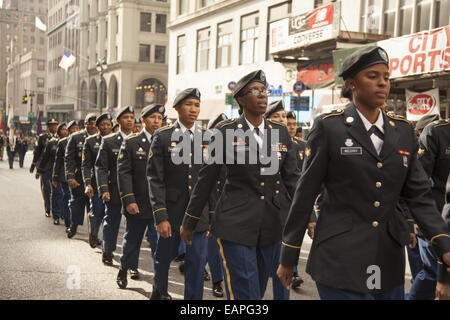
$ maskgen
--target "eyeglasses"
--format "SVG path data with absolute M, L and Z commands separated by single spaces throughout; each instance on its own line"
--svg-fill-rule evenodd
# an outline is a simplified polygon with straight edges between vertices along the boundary
M 245 95 L 250 93 L 251 94 L 257 97 L 257 96 L 261 95 L 265 95 L 267 96 L 269 92 L 267 89 L 262 89 L 262 90 L 254 88 L 255 89 L 251 89 L 245 93 L 243 94 Z

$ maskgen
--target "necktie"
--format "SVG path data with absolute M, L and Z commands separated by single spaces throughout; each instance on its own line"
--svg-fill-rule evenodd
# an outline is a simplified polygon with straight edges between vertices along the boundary
M 188 128 L 187 132 L 190 138 L 191 142 L 193 141 L 193 132 L 189 129 Z
M 373 125 L 372 126 L 368 131 L 369 138 L 372 134 L 374 134 L 379 138 L 382 140 L 384 140 L 384 135 L 377 126 Z

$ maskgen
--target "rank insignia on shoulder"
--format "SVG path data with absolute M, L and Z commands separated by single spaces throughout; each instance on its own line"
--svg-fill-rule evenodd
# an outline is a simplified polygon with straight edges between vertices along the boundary
M 121 159 L 123 158 L 123 154 L 121 153 L 119 156 L 120 160 Z
M 420 148 L 418 150 L 418 154 L 420 155 L 424 154 L 425 150 L 426 149 Z

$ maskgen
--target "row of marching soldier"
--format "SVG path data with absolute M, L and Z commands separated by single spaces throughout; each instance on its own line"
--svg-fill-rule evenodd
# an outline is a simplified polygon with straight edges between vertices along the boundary
M 382 111 L 389 92 L 389 58 L 381 47 L 366 47 L 345 58 L 341 75 L 344 79 L 346 96 L 352 101 L 344 110 L 337 110 L 316 118 L 306 143 L 296 138 L 295 115 L 285 111 L 282 100 L 268 104 L 265 73 L 261 70 L 251 72 L 238 81 L 234 95 L 240 107 L 241 117 L 227 120 L 222 114 L 209 122 L 208 129 L 214 129 L 211 140 L 205 139 L 204 130 L 196 122 L 200 112 L 201 98 L 199 89 L 190 88 L 179 93 L 172 104 L 179 118 L 171 125 L 160 128 L 165 106 L 152 105 L 142 110 L 143 131 L 132 134 L 135 118 L 133 107 L 122 108 L 116 117 L 120 131 L 111 135 L 102 123 L 111 121 L 107 114 L 85 119 L 85 130 L 73 133 L 64 140 L 64 125 L 56 128 L 60 140 L 50 138 L 41 159 L 39 154 L 40 138 L 32 166 L 40 159 L 37 169 L 43 180 L 52 180 L 52 194 L 63 194 L 49 201 L 55 221 L 63 214 L 69 238 L 73 237 L 83 220 L 85 211 L 89 212 L 90 230 L 89 242 L 93 248 L 99 244 L 98 231 L 102 226 L 102 260 L 105 265 L 112 265 L 122 214 L 127 221 L 117 282 L 120 288 L 126 288 L 128 271 L 134 278 L 139 277 L 138 264 L 140 246 L 146 230 L 151 243 L 154 271 L 152 300 L 169 300 L 168 275 L 170 263 L 179 256 L 184 243 L 185 299 L 203 299 L 205 263 L 213 273 L 214 294 L 220 297 L 222 277 L 228 299 L 262 299 L 271 276 L 274 299 L 289 299 L 289 288 L 299 287 L 303 280 L 296 269 L 305 231 L 313 240 L 306 271 L 315 280 L 320 299 L 404 299 L 405 263 L 404 249 L 407 245 L 411 267 L 417 233 L 420 251 L 412 289 L 405 297 L 411 299 L 450 298 L 450 242 L 447 207 L 443 208 L 450 155 L 447 151 L 449 123 L 446 119 L 431 123 L 422 130 L 420 149 L 412 125 L 406 119 Z M 233 161 L 224 158 L 217 162 L 207 160 L 214 154 L 210 145 L 217 141 L 222 150 L 231 150 Z M 228 130 L 250 132 L 244 139 L 222 140 Z M 270 154 L 277 170 L 272 174 L 263 156 Z M 56 154 L 52 172 L 44 170 L 46 161 L 52 161 L 51 153 Z M 174 162 L 174 153 L 190 160 L 180 163 Z M 54 199 L 66 197 L 59 212 Z M 257 155 L 255 164 L 248 162 L 252 155 Z M 172 137 L 181 135 L 182 143 Z M 238 157 L 245 159 L 245 163 L 237 162 Z M 442 210 L 447 225 L 440 214 Z

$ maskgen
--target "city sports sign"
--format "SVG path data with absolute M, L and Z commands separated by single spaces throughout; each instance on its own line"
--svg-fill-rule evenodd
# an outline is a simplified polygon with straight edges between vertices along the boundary
M 390 64 L 391 79 L 396 78 L 420 74 L 439 72 L 446 70 L 450 70 L 450 25 L 447 26 L 406 36 L 380 41 L 377 44 L 388 52 Z
M 272 54 L 283 51 L 297 48 L 332 39 L 337 37 L 339 30 L 339 23 L 340 5 L 339 4 L 330 4 L 316 9 L 310 12 L 293 17 L 283 19 L 270 24 L 269 52 Z
M 423 116 L 431 114 L 439 114 L 440 107 L 439 98 L 439 89 L 437 88 L 424 92 L 420 93 L 411 91 L 406 88 L 407 115 L 407 119 L 411 121 L 416 121 L 420 120 Z

